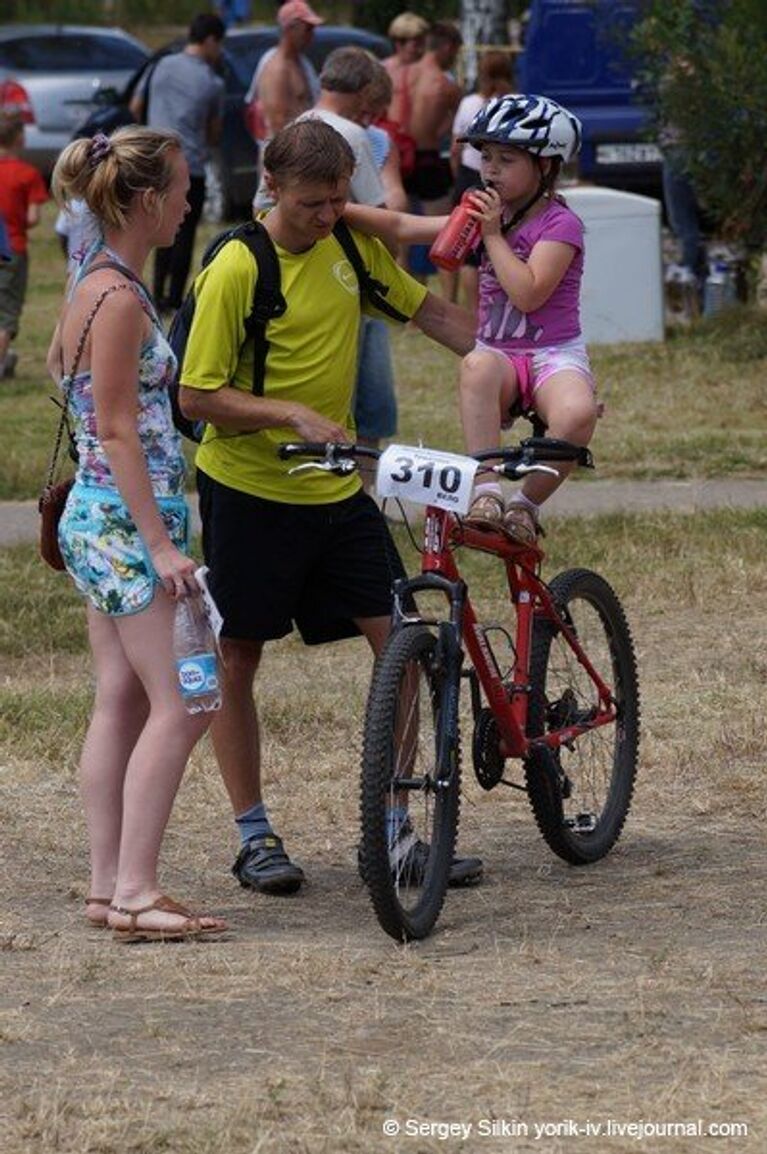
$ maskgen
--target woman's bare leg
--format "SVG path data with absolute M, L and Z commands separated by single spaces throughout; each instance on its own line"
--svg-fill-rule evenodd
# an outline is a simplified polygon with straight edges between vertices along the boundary
M 178 690 L 172 653 L 174 602 L 158 587 L 151 606 L 137 615 L 117 619 L 116 626 L 125 657 L 142 685 L 149 703 L 148 716 L 130 755 L 124 779 L 121 834 L 118 870 L 113 900 L 116 906 L 134 910 L 149 905 L 160 896 L 157 874 L 160 847 L 175 797 L 191 751 L 208 726 L 210 714 L 191 715 L 187 713 Z M 157 911 L 142 916 L 142 927 L 171 931 L 183 925 L 183 916 L 173 913 Z M 111 912 L 110 925 L 124 927 L 125 917 Z
M 122 799 L 125 774 L 129 758 L 147 718 L 149 705 L 144 689 L 125 656 L 114 620 L 88 606 L 88 629 L 96 680 L 95 703 L 80 760 L 80 788 L 88 831 L 91 861 L 90 896 L 111 899 L 116 881 L 122 820 Z M 106 920 L 107 907 L 89 906 L 89 916 L 96 924 Z

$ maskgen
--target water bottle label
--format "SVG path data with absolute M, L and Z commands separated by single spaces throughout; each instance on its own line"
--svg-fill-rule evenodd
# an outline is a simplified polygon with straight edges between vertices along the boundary
M 216 656 L 214 653 L 197 655 L 177 660 L 177 668 L 179 687 L 183 698 L 191 698 L 217 692 L 219 687 Z

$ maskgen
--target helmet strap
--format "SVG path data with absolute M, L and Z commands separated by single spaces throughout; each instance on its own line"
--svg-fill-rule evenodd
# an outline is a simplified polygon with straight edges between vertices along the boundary
M 502 224 L 501 229 L 502 235 L 506 235 L 509 231 L 515 227 L 530 209 L 547 191 L 547 181 L 541 172 L 539 184 L 537 189 L 533 196 L 518 209 L 506 223 Z

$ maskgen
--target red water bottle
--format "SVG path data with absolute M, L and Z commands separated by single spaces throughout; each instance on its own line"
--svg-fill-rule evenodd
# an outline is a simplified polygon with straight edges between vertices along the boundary
M 454 271 L 462 264 L 476 245 L 481 231 L 481 223 L 469 215 L 473 190 L 465 191 L 460 201 L 452 211 L 446 223 L 435 240 L 429 252 L 429 259 L 434 265 L 449 271 Z

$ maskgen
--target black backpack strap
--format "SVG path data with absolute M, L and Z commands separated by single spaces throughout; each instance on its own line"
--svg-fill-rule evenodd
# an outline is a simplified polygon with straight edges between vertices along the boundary
M 264 392 L 265 369 L 269 346 L 266 332 L 269 321 L 284 314 L 288 306 L 281 292 L 281 277 L 278 257 L 269 233 L 260 221 L 251 221 L 231 232 L 227 239 L 238 239 L 248 247 L 256 262 L 258 273 L 252 311 L 245 319 L 246 337 L 253 339 L 254 351 L 252 393 L 257 396 L 262 396 Z
M 412 319 L 402 313 L 384 299 L 389 291 L 389 287 L 373 277 L 365 265 L 360 251 L 346 222 L 341 217 L 334 226 L 333 233 L 355 271 L 361 292 L 376 309 L 392 319 L 405 323 Z

